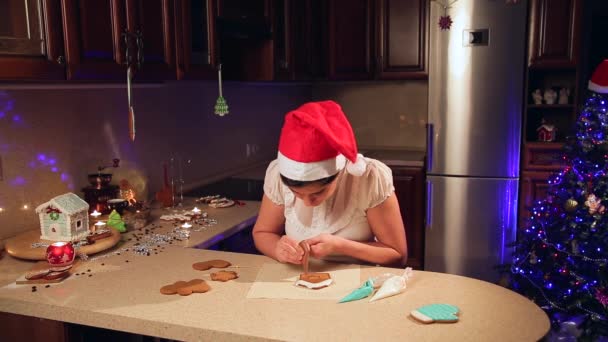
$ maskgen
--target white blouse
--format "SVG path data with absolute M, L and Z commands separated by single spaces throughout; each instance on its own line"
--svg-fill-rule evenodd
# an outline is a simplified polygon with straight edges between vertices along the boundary
M 314 207 L 306 207 L 281 180 L 277 160 L 272 161 L 267 169 L 264 184 L 264 191 L 267 197 L 275 204 L 284 206 L 285 224 L 285 234 L 297 241 L 314 237 L 322 233 L 328 233 L 348 239 L 363 242 L 373 241 L 374 237 L 366 217 L 367 209 L 372 208 L 380 204 L 394 192 L 392 172 L 385 164 L 375 159 L 365 158 L 367 165 L 365 173 L 359 177 L 351 175 L 343 169 L 338 176 L 336 189 L 334 193 L 318 206 Z

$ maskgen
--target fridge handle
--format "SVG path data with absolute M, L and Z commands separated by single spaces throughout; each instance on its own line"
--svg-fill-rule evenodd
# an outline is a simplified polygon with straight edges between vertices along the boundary
M 427 171 L 431 171 L 432 169 L 433 156 L 434 126 L 431 122 L 426 124 L 427 130 L 427 164 Z
M 431 229 L 432 227 L 432 191 L 432 183 L 431 181 L 427 179 L 426 182 L 426 218 L 425 222 L 426 226 L 426 230 Z

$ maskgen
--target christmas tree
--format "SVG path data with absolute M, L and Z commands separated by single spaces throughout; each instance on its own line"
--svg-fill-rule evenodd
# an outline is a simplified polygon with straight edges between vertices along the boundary
M 576 121 L 576 135 L 569 138 L 564 149 L 565 168 L 550 178 L 547 198 L 537 202 L 530 210 L 530 216 L 521 231 L 514 249 L 514 258 L 510 270 L 510 287 L 532 299 L 548 313 L 553 325 L 552 337 L 575 338 L 594 341 L 603 336 L 608 336 L 608 273 L 606 267 L 608 260 L 608 163 L 608 60 L 604 60 L 595 71 L 589 83 L 590 93 Z

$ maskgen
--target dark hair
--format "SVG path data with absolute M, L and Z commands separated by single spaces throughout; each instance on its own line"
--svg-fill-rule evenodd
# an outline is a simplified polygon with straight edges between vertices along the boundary
M 300 181 L 291 179 L 281 175 L 281 179 L 284 184 L 289 187 L 295 187 L 295 188 L 307 186 L 308 185 L 317 183 L 321 185 L 326 185 L 330 183 L 334 180 L 335 180 L 337 176 L 340 173 L 337 173 L 331 176 L 319 179 L 310 181 Z

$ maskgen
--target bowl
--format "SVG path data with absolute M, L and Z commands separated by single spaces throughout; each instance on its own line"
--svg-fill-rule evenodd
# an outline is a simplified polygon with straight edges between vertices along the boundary
M 110 199 L 107 201 L 107 205 L 110 210 L 117 210 L 115 211 L 119 213 L 117 214 L 123 215 L 124 210 L 128 207 L 129 203 L 127 200 L 120 198 L 116 198 L 114 199 Z

